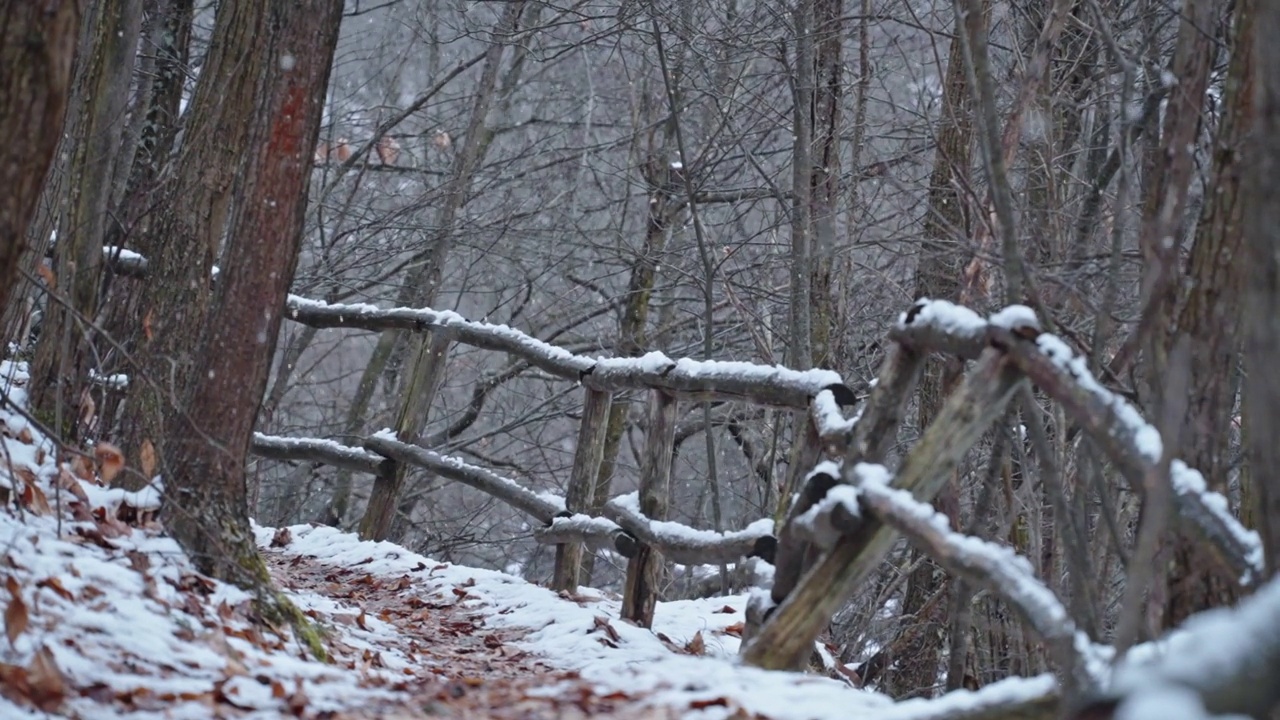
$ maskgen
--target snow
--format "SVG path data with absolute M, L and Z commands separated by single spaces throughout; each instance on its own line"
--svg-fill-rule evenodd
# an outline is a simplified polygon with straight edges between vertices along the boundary
M 619 620 L 619 603 L 585 587 L 579 591 L 580 601 L 572 604 L 548 590 L 499 572 L 435 562 L 390 543 L 365 542 L 330 527 L 291 526 L 293 539 L 283 552 L 317 558 L 336 566 L 356 565 L 371 574 L 397 578 L 407 573 L 419 579 L 407 590 L 425 599 L 453 601 L 455 588 L 466 590 L 458 603 L 483 615 L 489 626 L 528 631 L 519 646 L 558 668 L 576 671 L 602 691 L 644 695 L 649 703 L 678 707 L 724 699 L 727 703 L 687 714 L 707 720 L 731 717 L 737 711 L 761 714 L 777 720 L 845 719 L 863 717 L 881 720 L 920 720 L 946 717 L 959 711 L 1041 696 L 1053 688 L 1052 676 L 996 682 L 978 691 L 953 693 L 938 700 L 895 703 L 885 695 L 851 688 L 845 682 L 809 675 L 765 671 L 740 665 L 736 660 L 741 644 L 733 629 L 742 619 L 748 595 L 658 603 L 652 631 Z M 704 656 L 674 654 L 662 637 L 682 647 L 700 633 L 705 647 Z M 258 528 L 259 542 L 269 543 L 273 530 Z M 601 618 L 616 635 L 616 639 L 601 628 Z
M 822 390 L 815 395 L 812 406 L 819 436 L 824 437 L 839 436 L 851 432 L 857 421 L 858 415 L 847 419 L 835 399 L 834 393 L 829 390 Z M 860 416 L 861 409 L 857 412 Z
M 774 527 L 774 520 L 767 518 L 758 519 L 740 531 L 723 533 L 709 530 L 699 530 L 677 522 L 655 520 L 651 518 L 646 518 L 650 528 L 655 535 L 668 541 L 672 544 L 706 545 L 713 544 L 729 539 L 754 539 L 771 535 Z M 643 517 L 639 502 L 638 493 L 634 492 L 614 497 L 606 503 L 628 513 Z
M 901 314 L 899 318 L 899 326 L 903 328 L 918 325 L 928 325 L 949 333 L 966 334 L 977 334 L 985 331 L 987 323 L 981 316 L 968 308 L 943 300 L 932 300 L 928 298 L 922 298 L 913 305 L 912 309 Z
M 359 668 L 302 659 L 298 643 L 263 634 L 253 623 L 247 610 L 252 597 L 236 588 L 198 575 L 177 544 L 151 522 L 132 528 L 115 519 L 122 505 L 154 511 L 162 489 L 158 481 L 138 492 L 104 488 L 57 465 L 50 443 L 11 409 L 25 405 L 26 366 L 0 361 L 0 387 L 7 401 L 0 413 L 0 423 L 30 435 L 5 434 L 0 451 L 0 486 L 24 488 L 34 499 L 19 513 L 11 500 L 0 512 L 0 545 L 4 550 L 0 604 L 6 608 L 6 626 L 14 641 L 0 644 L 0 663 L 30 670 L 41 656 L 51 663 L 66 692 L 55 716 L 33 711 L 9 696 L 0 696 L 0 718 L 86 717 L 203 719 L 217 715 L 213 698 L 218 692 L 241 708 L 258 710 L 237 716 L 262 719 L 294 717 L 286 703 L 299 689 L 311 713 L 358 709 L 379 698 L 394 698 L 393 683 L 402 682 L 409 659 L 397 656 L 386 636 L 394 630 L 372 618 L 361 627 L 329 624 L 337 639 L 353 648 L 378 648 L 384 668 Z M 321 619 L 338 612 L 357 613 L 326 598 L 295 593 L 291 597 L 304 611 L 317 608 Z M 10 619 L 11 614 L 26 615 L 26 625 Z M 98 508 L 108 520 L 90 519 Z
M 103 246 L 103 252 L 104 256 L 118 259 L 124 261 L 145 262 L 145 258 L 140 254 L 136 252 L 122 247 L 112 246 Z
M 988 321 L 992 325 L 1007 329 L 1013 329 L 1024 327 L 1040 328 L 1039 321 L 1033 309 L 1023 305 L 1009 305 L 991 316 Z

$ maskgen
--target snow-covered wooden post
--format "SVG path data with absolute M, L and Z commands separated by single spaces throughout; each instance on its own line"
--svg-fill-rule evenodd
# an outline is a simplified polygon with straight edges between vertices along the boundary
M 603 459 L 607 422 L 612 400 L 612 394 L 587 387 L 572 469 L 566 493 L 566 508 L 569 513 L 586 513 L 591 505 L 595 481 Z M 552 590 L 573 592 L 577 589 L 583 550 L 582 542 L 567 542 L 557 546 L 552 586 Z
M 675 397 L 659 390 L 652 390 L 650 394 L 648 413 L 649 425 L 641 465 L 639 499 L 640 511 L 650 520 L 665 520 L 667 515 L 678 403 Z M 658 549 L 643 543 L 628 563 L 625 591 L 621 611 L 622 617 L 646 628 L 652 625 L 663 564 L 663 559 Z

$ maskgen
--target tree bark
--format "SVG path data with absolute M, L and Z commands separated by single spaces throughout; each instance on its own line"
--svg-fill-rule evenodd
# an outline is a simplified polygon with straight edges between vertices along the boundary
M 0 187 L 6 188 L 0 195 L 0 317 L 4 317 L 18 279 L 19 263 L 26 246 L 27 233 L 60 137 L 70 92 L 72 69 L 85 2 L 80 0 L 34 3 L 29 0 L 4 0 L 0 5 L 0 67 L 5 69 L 0 79 L 0 136 L 6 140 L 0 144 Z M 2 343 L 14 339 L 0 337 Z
M 971 95 L 965 68 L 964 47 L 958 36 L 965 29 L 957 22 L 957 38 L 951 41 L 942 99 L 941 116 L 937 132 L 937 147 L 930 182 L 924 229 L 926 243 L 918 261 L 915 279 L 916 296 L 958 301 L 967 247 L 958 245 L 967 241 L 965 203 L 959 188 L 968 182 L 972 161 L 973 127 Z M 907 581 L 902 617 L 914 619 L 915 627 L 905 625 L 899 630 L 905 641 L 899 648 L 897 668 L 886 676 L 885 691 L 896 698 L 931 694 L 937 683 L 941 652 L 945 643 L 941 603 L 927 603 L 939 590 L 941 579 L 934 563 L 914 548 L 910 551 L 913 561 L 922 560 Z M 960 381 L 964 362 L 956 358 L 934 356 L 926 359 L 919 390 L 918 425 L 922 433 L 933 421 L 946 398 Z M 944 506 L 954 506 L 957 490 L 954 477 L 943 492 Z
M 243 167 L 241 197 L 228 221 L 227 259 L 200 343 L 194 349 L 204 371 L 194 376 L 189 401 L 165 443 L 171 454 L 165 479 L 167 485 L 163 516 L 170 530 L 201 571 L 256 591 L 269 620 L 295 620 L 286 604 L 270 590 L 270 578 L 258 554 L 248 519 L 245 467 L 258 407 L 263 395 L 283 313 L 281 309 L 293 277 L 302 240 L 313 153 L 341 18 L 342 0 L 298 0 L 276 3 L 228 0 L 219 8 L 219 26 L 235 38 L 225 49 L 241 62 L 205 68 L 247 86 L 245 114 L 239 116 L 239 154 L 250 159 Z
M 138 314 L 134 317 L 136 366 L 130 368 L 130 383 L 121 424 L 121 445 L 130 461 L 140 457 L 141 447 L 152 446 L 161 472 L 168 472 L 166 440 L 181 437 L 174 429 L 189 422 L 178 416 L 188 403 L 191 381 L 204 359 L 197 356 L 212 297 L 212 269 L 222 247 L 237 181 L 247 165 L 257 90 L 268 63 L 267 10 L 246 2 L 229 2 L 219 6 L 209 50 L 189 107 L 183 142 L 168 181 L 155 194 L 156 215 L 150 220 L 142 243 L 151 249 L 147 279 L 138 293 Z M 140 472 L 123 472 L 115 482 L 133 489 L 151 480 Z M 263 307 L 255 315 L 275 309 Z
M 1263 542 L 1267 574 L 1273 578 L 1280 569 L 1280 442 L 1280 381 L 1274 372 L 1280 357 L 1280 286 L 1280 246 L 1274 234 L 1280 223 L 1280 201 L 1274 191 L 1280 184 L 1280 45 L 1268 41 L 1280 35 L 1280 6 L 1267 1 L 1258 4 L 1254 26 L 1262 42 L 1255 47 L 1258 78 L 1256 118 L 1247 171 L 1244 256 L 1249 273 L 1245 302 L 1246 311 L 1245 362 L 1247 374 L 1244 397 L 1247 452 L 1256 520 Z
M 1255 0 L 1236 0 L 1224 105 L 1225 113 L 1213 144 L 1213 163 L 1187 271 L 1192 281 L 1179 318 L 1176 333 L 1189 338 L 1190 355 L 1188 411 L 1180 449 L 1184 461 L 1202 473 L 1210 489 L 1225 493 L 1231 464 L 1227 445 L 1235 401 L 1234 382 L 1240 341 L 1240 316 L 1243 287 L 1248 275 L 1241 248 L 1243 240 L 1243 223 L 1240 185 L 1246 138 L 1252 125 L 1254 85 L 1253 41 Z M 1196 611 L 1234 602 L 1237 584 L 1229 571 L 1201 546 L 1191 528 L 1177 528 L 1166 624 L 1177 624 Z
M 102 247 L 108 225 L 113 173 L 120 158 L 125 113 L 141 21 L 141 0 L 104 0 L 95 4 L 85 27 L 90 30 L 77 65 L 74 95 L 71 105 L 70 148 L 65 205 L 57 223 L 58 238 L 54 251 L 54 275 L 70 306 L 49 302 L 32 369 L 35 409 L 49 417 L 56 417 L 55 406 L 73 410 L 81 404 L 95 353 L 86 321 L 96 321 L 102 276 Z M 69 442 L 94 429 L 67 422 L 56 430 Z M 92 414 L 76 412 L 64 416 L 92 422 Z

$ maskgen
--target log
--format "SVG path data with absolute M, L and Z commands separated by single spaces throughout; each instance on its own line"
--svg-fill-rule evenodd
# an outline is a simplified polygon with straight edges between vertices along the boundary
M 605 515 L 642 544 L 658 549 L 665 560 L 688 565 L 735 563 L 768 550 L 768 540 L 772 538 L 772 521 L 767 519 L 759 520 L 740 531 L 723 533 L 705 530 L 697 530 L 679 523 L 652 520 L 640 510 L 636 493 L 612 498 L 604 507 Z
M 362 440 L 364 448 L 402 463 L 426 468 L 440 476 L 463 483 L 482 491 L 532 516 L 544 524 L 551 524 L 554 518 L 565 509 L 562 498 L 536 493 L 521 486 L 515 482 L 483 468 L 468 464 L 456 458 L 443 455 L 427 449 L 401 442 L 390 436 L 379 434 Z
M 550 525 L 534 530 L 534 538 L 538 543 L 557 545 L 558 549 L 567 543 L 584 544 L 594 550 L 612 549 L 624 558 L 629 558 L 633 556 L 639 544 L 635 537 L 629 534 L 612 521 L 583 514 L 573 514 L 566 511 L 558 514 L 552 521 Z M 576 591 L 576 582 L 574 588 L 568 592 Z
M 479 348 L 505 352 L 558 377 L 581 382 L 584 386 L 612 394 L 628 390 L 660 390 L 681 400 L 741 401 L 782 408 L 807 409 L 811 398 L 827 388 L 840 400 L 854 397 L 836 373 L 823 370 L 795 371 L 779 366 L 709 360 L 673 359 L 656 352 L 637 358 L 592 358 L 575 354 L 505 326 L 467 320 L 455 312 L 407 308 L 384 309 L 365 304 L 337 305 L 291 296 L 287 302 L 286 319 L 321 329 L 345 327 L 374 331 L 396 329 L 423 333 L 435 328 L 452 328 L 457 342 Z
M 316 438 L 291 438 L 254 433 L 250 450 L 257 456 L 275 460 L 314 462 L 352 471 L 377 475 L 387 471 L 393 462 L 384 456 L 329 440 Z

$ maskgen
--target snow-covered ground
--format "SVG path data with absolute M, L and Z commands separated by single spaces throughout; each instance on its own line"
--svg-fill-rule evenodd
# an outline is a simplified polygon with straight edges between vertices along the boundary
M 9 496 L 0 514 L 0 601 L 7 638 L 0 640 L 0 717 L 17 719 L 63 717 L 208 718 L 230 711 L 240 717 L 275 718 L 370 707 L 405 694 L 422 661 L 400 651 L 396 627 L 330 597 L 307 592 L 290 593 L 295 603 L 328 627 L 339 651 L 329 664 L 309 658 L 296 640 L 284 639 L 253 624 L 249 595 L 197 574 L 174 541 L 148 515 L 159 499 L 156 491 L 128 494 L 103 488 L 87 463 L 56 462 L 54 448 L 22 414 L 27 378 L 23 366 L 0 362 L 0 389 L 9 400 L 1 411 L 0 485 Z M 570 599 L 504 573 L 439 563 L 389 543 L 366 542 L 331 528 L 302 525 L 289 528 L 289 541 L 273 551 L 387 578 L 411 578 L 388 586 L 423 599 L 441 598 L 483 618 L 487 626 L 513 631 L 521 648 L 608 691 L 683 711 L 695 718 L 725 718 L 739 711 L 782 720 L 865 717 L 880 720 L 940 717 L 991 703 L 1039 696 L 1051 687 L 1052 678 L 1015 679 L 935 701 L 903 703 L 826 678 L 748 668 L 737 663 L 745 596 L 659 604 L 653 631 L 620 621 L 618 602 L 586 588 Z M 267 547 L 278 534 L 275 529 L 259 527 L 258 540 Z M 324 621 L 359 614 L 359 623 Z M 377 663 L 361 662 L 370 650 L 380 655 Z M 103 448 L 99 458 L 111 463 L 111 448 Z M 552 684 L 541 691 L 552 695 L 562 690 Z
M 416 582 L 399 592 L 452 600 L 463 592 L 458 602 L 484 616 L 489 626 L 525 631 L 522 648 L 542 656 L 553 666 L 575 670 L 606 692 L 622 692 L 661 705 L 689 710 L 690 717 L 709 718 L 729 717 L 739 710 L 780 720 L 873 718 L 883 720 L 943 717 L 983 705 L 1043 695 L 1053 684 L 1052 678 L 1015 679 L 988 686 L 980 691 L 954 693 L 942 701 L 894 703 L 882 694 L 858 690 L 842 682 L 817 676 L 759 670 L 736 663 L 746 595 L 699 600 L 658 603 L 652 631 L 619 620 L 619 602 L 585 588 L 573 600 L 500 572 L 439 563 L 391 543 L 361 541 L 353 535 L 323 526 L 300 525 L 289 528 L 292 539 L 283 552 L 316 558 L 334 566 L 359 568 L 364 572 L 389 578 L 416 577 Z M 258 528 L 259 542 L 269 543 L 274 530 Z M 702 647 L 702 655 L 681 652 L 691 645 Z

